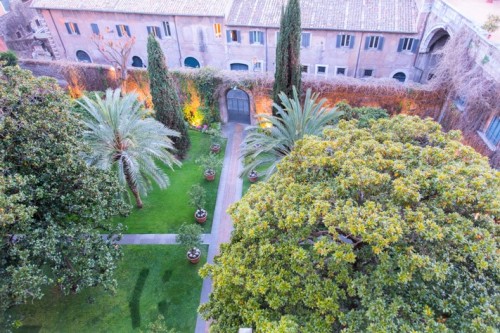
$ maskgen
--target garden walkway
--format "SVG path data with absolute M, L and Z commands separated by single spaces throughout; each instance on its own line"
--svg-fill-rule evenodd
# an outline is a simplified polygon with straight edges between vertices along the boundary
M 245 124 L 229 123 L 223 127 L 223 134 L 228 139 L 224 159 L 219 186 L 211 234 L 203 234 L 202 239 L 204 244 L 208 244 L 209 248 L 207 258 L 207 263 L 213 263 L 214 258 L 219 252 L 220 244 L 229 242 L 233 226 L 230 216 L 226 212 L 229 206 L 241 198 L 243 182 L 238 176 L 241 171 L 241 162 L 239 158 L 239 151 L 243 138 Z M 175 240 L 176 234 L 124 234 L 119 243 L 124 245 L 137 244 L 176 244 Z M 201 294 L 200 303 L 207 303 L 212 286 L 211 279 L 204 279 Z M 209 325 L 198 315 L 196 325 L 195 333 L 201 333 L 208 332 Z

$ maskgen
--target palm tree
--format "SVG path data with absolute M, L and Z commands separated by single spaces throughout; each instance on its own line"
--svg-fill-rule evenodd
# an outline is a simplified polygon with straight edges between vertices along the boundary
M 273 103 L 273 107 L 277 110 L 276 116 L 270 115 L 262 115 L 258 125 L 250 127 L 242 145 L 241 157 L 246 164 L 241 175 L 247 175 L 253 170 L 260 168 L 267 168 L 266 173 L 266 178 L 275 172 L 278 162 L 284 157 L 290 153 L 296 142 L 301 139 L 306 135 L 311 135 L 320 136 L 324 128 L 330 124 L 336 123 L 342 113 L 337 111 L 336 108 L 330 109 L 323 107 L 327 99 L 321 99 L 317 104 L 318 93 L 311 94 L 311 89 L 307 90 L 304 102 L 302 107 L 300 102 L 297 90 L 293 86 L 293 99 L 288 97 L 285 93 L 281 92 L 279 97 L 283 106 Z
M 151 189 L 153 180 L 160 188 L 166 188 L 169 184 L 169 178 L 158 165 L 158 161 L 173 169 L 173 165 L 182 165 L 171 152 L 175 150 L 170 137 L 178 137 L 179 133 L 168 128 L 154 119 L 147 116 L 142 103 L 138 101 L 136 94 L 127 94 L 121 97 L 119 89 L 115 90 L 107 89 L 104 100 L 96 94 L 93 100 L 84 95 L 83 102 L 77 102 L 84 108 L 83 122 L 86 129 L 82 136 L 91 149 L 90 153 L 85 156 L 87 163 L 103 170 L 115 170 L 120 183 L 129 187 L 135 198 L 138 208 L 144 207 L 140 195 L 146 195 L 147 191 Z

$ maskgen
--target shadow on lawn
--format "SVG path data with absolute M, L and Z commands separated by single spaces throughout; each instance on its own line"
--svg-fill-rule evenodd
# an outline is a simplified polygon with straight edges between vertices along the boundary
M 144 289 L 145 283 L 150 271 L 149 269 L 142 269 L 137 279 L 133 293 L 131 299 L 129 303 L 130 313 L 132 322 L 132 326 L 134 329 L 140 327 L 141 323 L 140 304 L 140 298 Z

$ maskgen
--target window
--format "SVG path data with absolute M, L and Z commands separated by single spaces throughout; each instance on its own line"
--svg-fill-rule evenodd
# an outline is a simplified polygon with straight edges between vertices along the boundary
M 32 26 L 31 28 L 31 24 L 28 24 L 26 27 L 26 31 L 29 33 L 34 32 Z
M 354 35 L 340 34 L 338 35 L 337 36 L 336 46 L 337 48 L 346 47 L 353 48 L 354 46 Z
M 98 35 L 100 34 L 99 28 L 97 24 L 93 23 L 92 22 L 91 27 L 93 34 Z
M 457 95 L 453 101 L 455 106 L 456 106 L 458 110 L 463 111 L 464 111 L 467 103 L 467 101 L 465 97 L 458 95 Z
M 258 44 L 263 45 L 264 43 L 264 33 L 261 31 L 250 31 L 249 36 L 250 44 Z
M 347 68 L 345 67 L 336 67 L 336 75 L 347 75 Z
M 384 37 L 380 36 L 367 36 L 365 40 L 365 50 L 370 50 L 368 49 L 377 50 L 382 50 L 384 41 Z
M 165 37 L 171 37 L 171 31 L 170 26 L 168 21 L 164 21 L 163 24 L 164 33 Z
M 414 38 L 401 38 L 398 45 L 398 52 L 407 51 L 409 51 L 413 53 L 416 53 L 418 48 L 419 40 Z
M 306 48 L 310 47 L 311 35 L 311 33 L 302 33 L 301 36 L 301 47 Z
M 159 38 L 160 39 L 162 39 L 162 35 L 161 32 L 160 27 L 156 26 L 148 26 L 147 29 L 148 35 L 152 35 Z
M 217 38 L 221 38 L 222 34 L 221 25 L 220 23 L 215 23 L 214 25 L 214 29 L 215 37 Z
M 131 35 L 129 27 L 126 25 L 116 25 L 116 29 L 119 37 L 125 36 L 130 37 L 131 37 Z
M 234 71 L 248 71 L 249 67 L 248 65 L 240 63 L 234 63 L 230 64 L 230 69 Z
M 253 71 L 258 72 L 262 72 L 263 68 L 263 61 L 257 61 L 253 63 Z
M 68 34 L 72 35 L 77 34 L 75 35 L 80 35 L 80 32 L 77 24 L 75 23 L 70 22 L 66 22 L 65 24 Z
M 86 63 L 90 63 L 92 62 L 90 56 L 84 51 L 80 50 L 76 52 L 76 56 L 78 61 L 81 62 Z
M 373 70 L 371 69 L 364 69 L 363 73 L 363 77 L 369 77 L 373 76 Z
M 41 25 L 40 21 L 37 19 L 35 19 L 35 23 L 37 27 L 40 27 Z
M 19 39 L 23 37 L 22 36 L 21 32 L 17 31 L 16 33 L 16 37 Z
M 309 72 L 309 65 L 301 65 L 301 73 L 306 74 Z
M 322 75 L 326 76 L 327 75 L 328 67 L 327 65 L 316 65 L 316 75 Z
M 196 58 L 192 57 L 186 57 L 184 61 L 184 65 L 185 67 L 194 68 L 199 68 L 201 67 L 199 62 Z
M 132 59 L 132 67 L 138 67 L 140 68 L 145 67 L 141 58 L 137 56 L 133 56 Z
M 495 116 L 490 123 L 487 130 L 486 131 L 485 135 L 488 140 L 495 146 L 500 142 L 500 116 Z
M 241 35 L 239 30 L 228 30 L 226 31 L 227 37 L 227 42 L 230 43 L 241 43 Z
M 399 81 L 400 82 L 404 83 L 406 79 L 406 74 L 402 72 L 397 72 L 397 73 L 393 75 L 393 78 Z

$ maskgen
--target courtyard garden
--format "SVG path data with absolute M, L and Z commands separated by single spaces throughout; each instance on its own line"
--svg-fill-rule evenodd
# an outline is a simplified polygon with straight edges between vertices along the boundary
M 15 332 L 135 332 L 144 331 L 148 324 L 157 320 L 159 314 L 165 318 L 166 326 L 178 332 L 193 332 L 196 321 L 196 311 L 199 304 L 202 280 L 198 275 L 198 270 L 206 260 L 207 246 L 202 247 L 202 261 L 197 266 L 187 262 L 184 248 L 177 245 L 129 245 L 123 247 L 124 256 L 118 265 L 115 275 L 119 287 L 113 295 L 99 287 L 89 288 L 78 294 L 63 296 L 56 287 L 47 289 L 44 297 L 38 301 L 13 308 L 11 314 L 17 315 L 24 324 Z
M 170 180 L 170 186 L 166 189 L 161 189 L 155 184 L 153 189 L 143 200 L 144 205 L 142 209 L 133 208 L 127 217 L 115 217 L 112 221 L 115 225 L 120 223 L 127 226 L 127 233 L 137 234 L 156 233 L 177 233 L 179 227 L 185 222 L 194 223 L 194 216 L 195 208 L 190 205 L 189 191 L 193 185 L 200 184 L 206 191 L 206 209 L 208 213 L 207 221 L 202 225 L 205 233 L 210 233 L 221 172 L 221 166 L 216 171 L 215 180 L 210 182 L 204 179 L 203 171 L 196 162 L 197 158 L 210 154 L 210 136 L 198 131 L 190 130 L 191 147 L 182 163 L 182 167 L 174 167 L 174 170 L 163 168 Z M 217 157 L 222 160 L 224 156 L 225 141 Z

